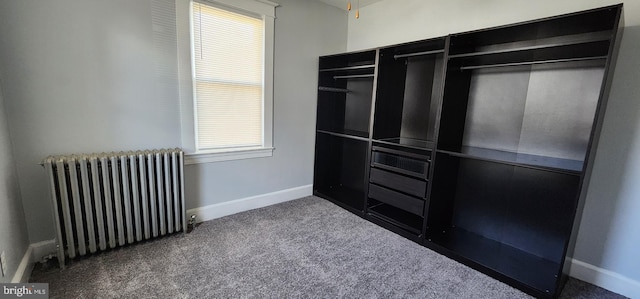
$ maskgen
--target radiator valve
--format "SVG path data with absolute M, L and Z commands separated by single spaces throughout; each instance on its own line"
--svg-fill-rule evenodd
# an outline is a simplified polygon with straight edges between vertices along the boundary
M 190 228 L 190 231 L 193 231 L 195 229 L 196 225 L 196 217 L 198 217 L 194 214 L 190 216 L 190 219 L 188 224 Z

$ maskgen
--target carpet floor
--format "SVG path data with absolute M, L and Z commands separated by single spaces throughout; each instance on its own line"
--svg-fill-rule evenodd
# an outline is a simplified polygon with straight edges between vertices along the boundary
M 191 233 L 174 235 L 109 251 L 72 261 L 63 272 L 52 264 L 38 264 L 32 273 L 31 282 L 49 283 L 51 298 L 307 298 L 531 298 L 522 292 L 375 225 L 352 214 L 323 199 L 311 196 L 293 201 L 241 213 L 202 223 Z M 625 298 L 608 291 L 571 278 L 562 294 L 561 298 Z

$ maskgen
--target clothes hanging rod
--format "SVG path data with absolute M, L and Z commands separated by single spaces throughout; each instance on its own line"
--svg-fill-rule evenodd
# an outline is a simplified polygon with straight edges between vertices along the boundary
M 430 51 L 427 51 L 419 52 L 404 54 L 394 55 L 394 59 L 409 57 L 427 55 L 436 54 L 440 53 L 444 53 L 444 50 L 434 50 Z
M 533 65 L 553 63 L 570 62 L 581 61 L 598 60 L 607 59 L 607 56 L 599 56 L 595 57 L 576 58 L 564 59 L 546 60 L 540 61 L 522 62 L 516 63 L 494 64 L 485 65 L 469 66 L 464 66 L 460 67 L 461 71 L 467 70 L 471 70 L 485 68 L 505 67 L 514 66 L 529 65 Z
M 321 86 L 317 88 L 320 91 L 337 92 L 349 93 L 350 91 L 351 90 L 340 88 L 327 87 Z
M 341 133 L 332 132 L 324 130 L 317 130 L 317 132 L 335 136 L 358 140 L 364 141 L 368 141 L 369 139 L 365 137 L 361 137 L 347 134 Z
M 376 66 L 373 64 L 369 65 L 352 66 L 344 67 L 333 68 L 323 69 L 318 70 L 321 72 L 334 71 L 353 70 L 366 69 L 370 68 L 374 68 Z
M 358 78 L 363 78 L 374 77 L 374 75 L 372 74 L 365 74 L 363 75 L 349 75 L 337 76 L 333 76 L 333 79 L 341 79 Z

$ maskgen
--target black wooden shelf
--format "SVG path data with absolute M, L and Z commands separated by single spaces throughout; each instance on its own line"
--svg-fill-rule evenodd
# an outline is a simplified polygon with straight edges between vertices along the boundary
M 601 31 L 596 33 L 581 34 L 566 36 L 555 37 L 535 40 L 535 45 L 518 46 L 518 43 L 508 43 L 482 47 L 483 49 L 488 48 L 489 50 L 480 51 L 468 53 L 464 53 L 449 55 L 449 59 L 478 56 L 499 54 L 523 51 L 529 51 L 550 48 L 563 47 L 567 46 L 580 45 L 588 43 L 604 41 L 609 41 L 612 36 L 612 31 Z
M 340 54 L 325 56 L 319 61 L 319 68 L 320 72 L 334 72 L 351 71 L 364 70 L 372 68 L 375 68 L 375 63 L 377 52 L 374 50 L 365 50 L 367 51 L 354 52 L 347 54 Z
M 459 157 L 508 164 L 518 166 L 522 166 L 552 171 L 570 174 L 579 175 L 582 170 L 583 165 L 583 161 L 550 157 L 513 152 L 482 148 L 465 146 L 453 147 L 443 147 L 444 149 L 437 150 L 437 152 Z
M 541 43 L 553 43 L 557 40 L 566 41 L 594 38 L 602 32 L 611 32 L 612 38 L 616 33 L 618 26 L 622 4 L 610 6 L 536 20 L 484 29 L 463 33 L 455 34 L 450 37 L 449 55 L 481 51 L 486 46 L 536 42 Z
M 374 200 L 369 200 L 375 203 L 368 207 L 368 215 L 376 217 L 415 235 L 420 235 L 421 231 L 423 218 L 417 215 L 409 213 L 405 211 L 387 204 L 378 202 Z
M 430 241 L 436 244 L 454 252 L 461 257 L 468 261 L 490 269 L 526 285 L 532 287 L 542 294 L 547 293 L 551 290 L 555 289 L 556 280 L 562 269 L 560 264 L 532 254 L 504 243 L 499 242 L 459 228 L 450 228 L 446 232 L 440 233 L 435 233 L 430 235 Z
M 425 140 L 411 138 L 399 137 L 394 138 L 374 139 L 373 141 L 377 143 L 386 144 L 415 149 L 422 150 L 431 150 L 434 146 L 434 142 Z
M 337 187 L 318 189 L 314 190 L 314 195 L 330 200 L 335 203 L 343 207 L 349 208 L 354 211 L 362 212 L 364 205 L 364 193 L 360 191 L 350 188 L 342 186 Z
M 464 54 L 454 55 L 449 56 L 449 68 L 452 70 L 459 70 L 497 66 L 522 65 L 579 61 L 582 60 L 603 60 L 601 64 L 603 66 L 610 47 L 610 40 L 601 40 L 589 41 L 582 44 L 578 44 L 572 43 L 566 44 L 535 46 L 522 48 L 515 50 L 498 50 Z

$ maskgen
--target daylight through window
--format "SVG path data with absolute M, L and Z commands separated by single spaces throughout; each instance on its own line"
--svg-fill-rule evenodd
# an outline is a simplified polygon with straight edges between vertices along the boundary
M 264 22 L 261 17 L 238 13 L 199 3 L 193 1 L 192 8 L 193 64 L 194 68 L 196 147 L 198 151 L 263 146 L 264 134 Z

